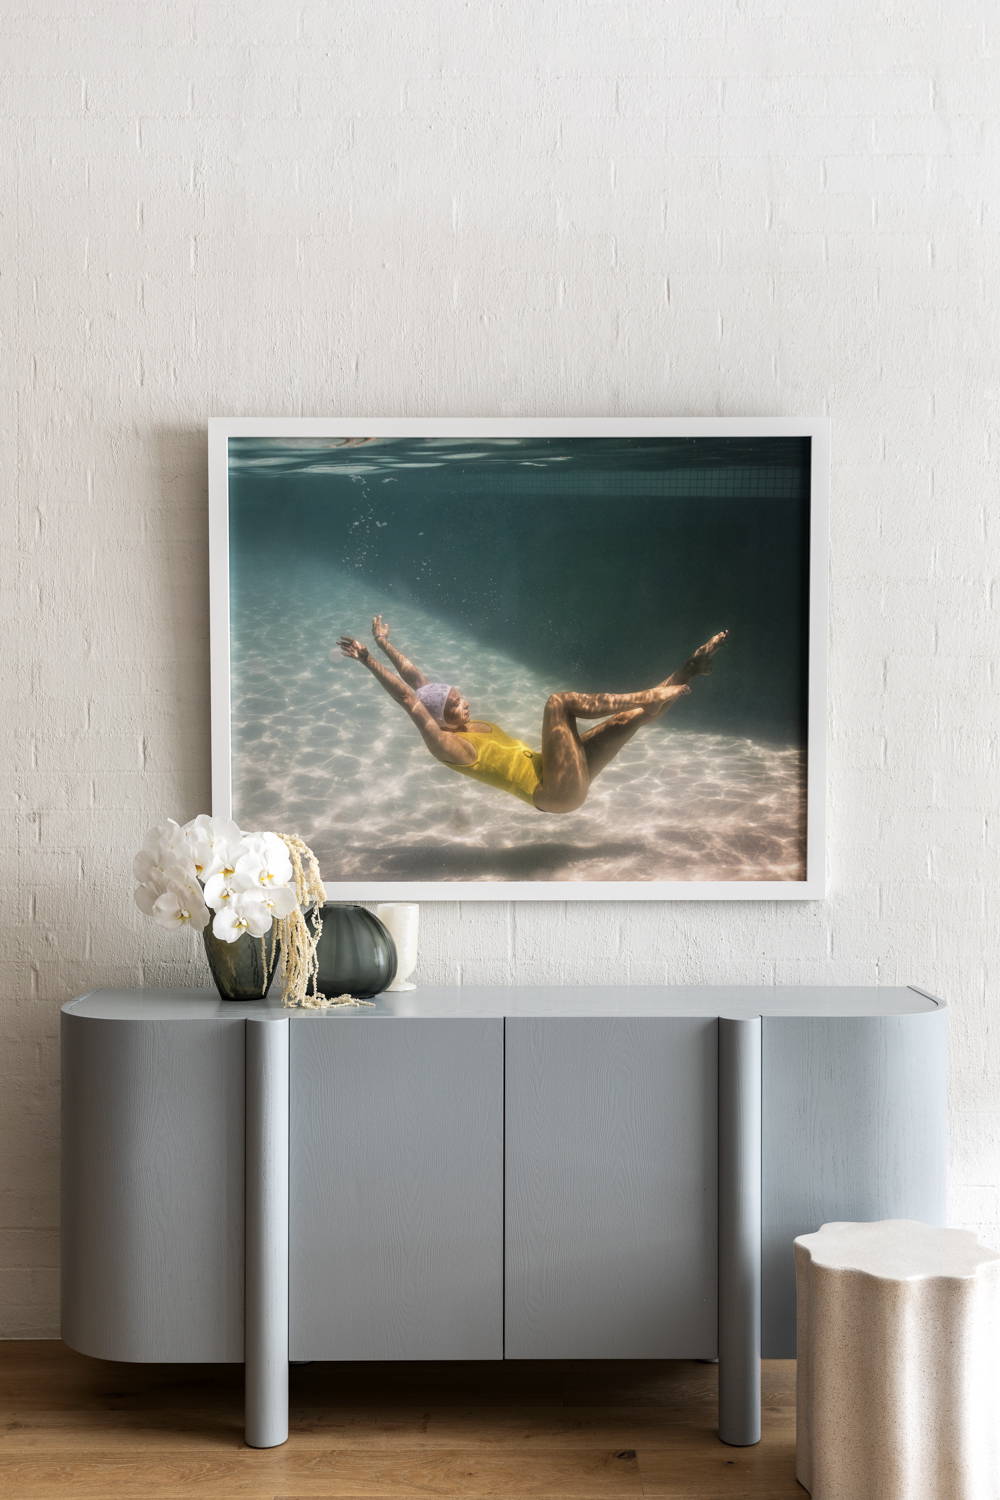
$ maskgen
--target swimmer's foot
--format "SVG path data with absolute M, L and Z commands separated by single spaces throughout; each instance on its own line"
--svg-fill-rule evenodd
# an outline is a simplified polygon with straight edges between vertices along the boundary
M 673 683 L 688 683 L 700 675 L 708 675 L 711 671 L 714 656 L 729 634 L 729 630 L 722 630 L 697 649 L 678 671 L 668 680 Z

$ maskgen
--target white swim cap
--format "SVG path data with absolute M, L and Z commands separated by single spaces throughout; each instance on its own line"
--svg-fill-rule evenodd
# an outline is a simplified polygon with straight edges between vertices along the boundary
M 451 686 L 443 683 L 428 683 L 419 688 L 416 692 L 416 697 L 438 722 L 442 721 L 446 702 L 449 695 L 453 690 Z

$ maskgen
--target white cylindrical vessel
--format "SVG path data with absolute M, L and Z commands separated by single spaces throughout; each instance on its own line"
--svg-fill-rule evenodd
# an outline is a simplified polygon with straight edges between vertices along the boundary
M 417 965 L 419 917 L 419 906 L 414 903 L 382 903 L 375 906 L 375 914 L 388 930 L 393 939 L 397 953 L 397 969 L 392 981 L 387 987 L 388 992 L 413 990 L 417 986 L 409 980 Z

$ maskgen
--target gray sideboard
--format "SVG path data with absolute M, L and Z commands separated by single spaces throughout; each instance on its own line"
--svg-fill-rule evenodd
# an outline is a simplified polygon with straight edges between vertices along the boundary
M 288 1359 L 720 1358 L 720 1436 L 744 1444 L 759 1438 L 759 1357 L 794 1354 L 792 1238 L 830 1219 L 908 1217 L 942 1222 L 946 1163 L 946 1008 L 914 988 L 509 987 L 430 988 L 379 998 L 374 1008 L 290 1013 L 269 1002 L 236 1005 L 200 991 L 98 991 L 63 1006 L 63 1336 L 74 1349 L 111 1360 L 246 1362 L 248 1443 L 269 1447 L 286 1437 Z

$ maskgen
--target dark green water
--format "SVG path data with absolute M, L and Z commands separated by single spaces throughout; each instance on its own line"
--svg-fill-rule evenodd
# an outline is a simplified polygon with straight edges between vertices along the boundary
M 233 620 L 252 632 L 255 600 L 278 597 L 307 615 L 320 596 L 326 611 L 347 574 L 341 630 L 362 636 L 370 621 L 356 617 L 358 599 L 391 617 L 394 606 L 413 604 L 468 642 L 471 669 L 477 650 L 501 651 L 529 667 L 552 688 L 625 692 L 648 686 L 664 677 L 707 637 L 724 627 L 732 631 L 713 676 L 684 707 L 684 727 L 786 746 L 804 746 L 806 733 L 809 440 L 796 438 L 385 439 L 343 448 L 334 440 L 284 441 L 254 438 L 230 440 L 230 511 Z M 432 643 L 402 642 L 418 660 Z M 448 664 L 459 686 L 462 664 Z

